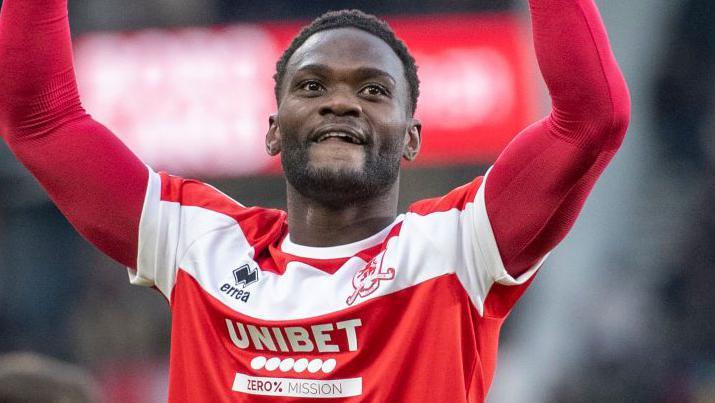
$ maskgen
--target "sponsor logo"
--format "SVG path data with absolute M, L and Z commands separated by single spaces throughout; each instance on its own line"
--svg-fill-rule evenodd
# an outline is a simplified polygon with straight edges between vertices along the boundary
M 234 284 L 224 283 L 220 288 L 221 292 L 238 301 L 244 302 L 248 302 L 251 295 L 249 291 L 243 290 L 248 286 L 259 281 L 259 270 L 256 268 L 252 268 L 247 264 L 245 264 L 234 270 L 233 273 Z
M 259 377 L 251 376 L 240 373 L 236 373 L 232 387 L 233 391 L 256 395 L 296 397 L 303 398 L 330 398 L 358 396 L 362 394 L 362 378 L 356 378 L 329 380 L 321 380 L 286 378 L 279 378 Z
M 354 291 L 346 300 L 347 305 L 351 305 L 360 297 L 364 298 L 373 293 L 379 288 L 381 281 L 393 280 L 395 276 L 395 268 L 383 268 L 383 263 L 384 251 L 372 259 L 365 267 L 357 271 L 353 278 L 352 283 Z
M 344 351 L 358 351 L 358 345 L 357 328 L 363 324 L 359 318 L 331 323 L 316 324 L 308 327 L 294 326 L 259 326 L 243 323 L 226 318 L 225 321 L 230 339 L 237 348 L 244 349 L 250 348 L 260 351 L 273 351 L 307 353 L 316 351 L 322 353 L 332 353 Z
M 244 302 L 248 302 L 250 296 L 250 292 L 243 290 L 226 283 L 220 287 L 220 291 L 232 298 L 239 301 Z

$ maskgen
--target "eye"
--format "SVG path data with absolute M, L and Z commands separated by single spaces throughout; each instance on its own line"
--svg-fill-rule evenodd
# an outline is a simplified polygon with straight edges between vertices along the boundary
M 323 85 L 321 85 L 318 81 L 312 80 L 308 80 L 301 82 L 299 85 L 299 89 L 305 91 L 310 92 L 323 91 L 324 89 Z
M 361 89 L 360 94 L 369 96 L 373 97 L 378 96 L 389 96 L 390 94 L 388 90 L 384 87 L 380 85 L 374 84 L 370 84 Z

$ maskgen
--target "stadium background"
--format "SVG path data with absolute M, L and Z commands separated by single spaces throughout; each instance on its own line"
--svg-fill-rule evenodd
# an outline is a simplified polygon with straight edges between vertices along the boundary
M 715 22 L 715 4 L 710 0 L 597 1 L 599 6 L 632 94 L 633 115 L 626 143 L 594 191 L 573 231 L 554 253 L 512 315 L 503 332 L 499 365 L 489 402 L 715 402 L 715 238 Z M 328 9 L 355 7 L 387 17 L 414 50 L 420 47 L 418 62 L 431 80 L 417 110 L 425 116 L 426 158 L 404 173 L 401 207 L 411 200 L 441 194 L 483 172 L 515 129 L 547 112 L 549 103 L 533 59 L 524 1 L 486 0 L 307 1 L 269 0 L 258 2 L 223 0 L 69 0 L 81 92 L 90 113 L 122 135 L 125 141 L 152 165 L 206 180 L 248 205 L 284 206 L 284 185 L 274 162 L 258 156 L 267 119 L 259 120 L 272 93 L 273 57 L 297 26 Z M 165 301 L 154 291 L 129 286 L 124 269 L 100 255 L 73 231 L 31 178 L 1 144 L 0 148 L 0 352 L 30 350 L 80 364 L 91 371 L 102 386 L 106 402 L 165 402 L 169 341 L 169 313 Z M 440 71 L 440 59 L 452 48 L 472 51 L 478 70 L 460 70 L 453 82 L 445 82 L 455 71 Z M 460 98 L 459 80 L 482 95 L 476 98 Z M 470 121 L 465 102 L 481 111 L 483 121 Z M 137 110 L 159 117 L 154 122 L 137 121 Z M 448 37 L 437 46 L 428 44 L 430 37 L 441 34 Z M 474 36 L 455 32 L 466 26 L 474 28 Z M 226 74 L 222 62 L 231 63 L 238 70 Z M 203 99 L 211 105 L 186 103 L 186 99 Z

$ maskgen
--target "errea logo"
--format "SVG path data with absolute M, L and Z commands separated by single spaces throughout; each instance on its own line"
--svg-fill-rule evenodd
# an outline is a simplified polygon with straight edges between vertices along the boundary
M 233 274 L 236 286 L 242 285 L 244 289 L 249 285 L 258 281 L 258 269 L 253 269 L 247 264 L 246 264 L 238 268 L 233 271 Z
M 250 292 L 243 290 L 248 286 L 259 281 L 259 272 L 258 268 L 252 268 L 247 264 L 245 264 L 233 270 L 233 284 L 225 283 L 220 287 L 220 291 L 232 298 L 242 302 L 248 302 L 250 296 Z

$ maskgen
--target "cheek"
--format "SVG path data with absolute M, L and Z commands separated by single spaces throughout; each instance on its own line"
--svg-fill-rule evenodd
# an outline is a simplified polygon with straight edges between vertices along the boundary
M 387 150 L 396 150 L 400 153 L 403 146 L 408 124 L 402 120 L 402 117 L 396 117 L 392 120 L 384 120 L 376 124 L 374 128 L 376 133 L 379 133 L 377 144 L 382 153 Z
M 301 128 L 308 122 L 308 119 L 311 114 L 312 108 L 310 104 L 304 101 L 298 102 L 289 98 L 283 101 L 278 111 L 278 123 L 281 128 L 282 132 L 287 132 L 291 134 L 301 133 Z
M 400 102 L 384 102 L 386 103 L 366 104 L 363 109 L 367 117 L 377 126 L 379 126 L 385 130 L 395 131 L 405 128 L 409 120 L 406 112 Z

